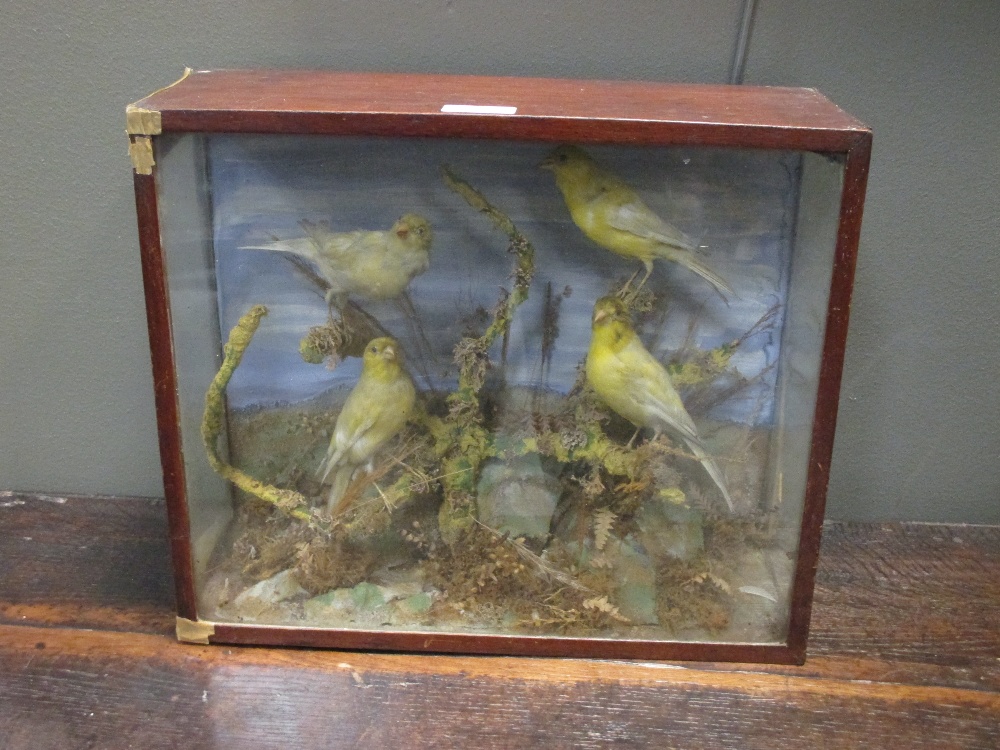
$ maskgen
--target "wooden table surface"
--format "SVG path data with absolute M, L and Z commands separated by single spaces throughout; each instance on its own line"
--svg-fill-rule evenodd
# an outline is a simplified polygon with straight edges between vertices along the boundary
M 211 748 L 596 748 L 600 747 L 711 748 L 1000 748 L 1000 527 L 905 524 L 827 524 L 824 533 L 808 659 L 804 667 L 414 655 L 189 645 L 176 643 L 164 504 L 155 500 L 36 496 L 0 492 L 0 746 L 3 750 Z

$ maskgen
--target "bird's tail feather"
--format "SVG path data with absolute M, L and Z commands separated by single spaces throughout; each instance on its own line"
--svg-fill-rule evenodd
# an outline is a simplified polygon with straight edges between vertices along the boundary
M 697 441 L 684 440 L 688 447 L 701 463 L 709 475 L 718 487 L 725 500 L 730 511 L 734 511 L 734 507 L 732 499 L 725 482 L 722 472 L 715 462 Z
M 336 472 L 329 491 L 327 494 L 327 508 L 331 515 L 335 515 L 338 512 L 340 503 L 344 496 L 348 488 L 353 471 L 353 467 L 349 466 L 341 466 Z
M 317 471 L 317 475 L 322 483 L 324 482 L 331 471 L 341 460 L 345 451 L 345 446 L 335 450 L 331 444 L 326 454 Z
M 268 251 L 282 253 L 303 258 L 312 262 L 318 262 L 319 256 L 317 244 L 313 239 L 307 237 L 294 239 L 282 240 L 266 243 L 242 246 L 237 249 L 244 250 Z
M 678 254 L 677 262 L 703 278 L 710 283 L 721 293 L 725 295 L 735 296 L 735 292 L 731 285 L 722 277 L 700 261 L 691 253 Z

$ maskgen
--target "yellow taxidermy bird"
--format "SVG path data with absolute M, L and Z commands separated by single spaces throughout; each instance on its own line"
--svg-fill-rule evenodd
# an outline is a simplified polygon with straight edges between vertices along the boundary
M 334 471 L 330 490 L 327 496 L 328 509 L 335 515 L 356 468 L 370 462 L 377 450 L 403 428 L 414 407 L 416 392 L 412 381 L 403 368 L 401 351 L 397 342 L 388 336 L 371 340 L 365 348 L 360 378 L 348 396 L 338 417 L 326 456 L 318 471 L 322 482 Z
M 665 259 L 679 264 L 704 278 L 721 293 L 733 295 L 733 289 L 724 279 L 695 257 L 696 244 L 686 235 L 660 218 L 645 204 L 634 190 L 620 178 L 599 166 L 586 152 L 576 146 L 564 145 L 552 151 L 541 164 L 542 168 L 553 171 L 557 185 L 562 193 L 574 223 L 595 243 L 622 256 L 640 260 L 645 267 L 645 273 L 637 288 L 642 287 L 652 272 L 654 259 Z
M 615 296 L 598 299 L 593 310 L 591 341 L 586 361 L 586 377 L 596 393 L 611 409 L 639 428 L 652 428 L 656 435 L 668 431 L 680 437 L 699 461 L 720 490 L 729 508 L 733 511 L 733 503 L 721 471 L 702 445 L 693 421 L 687 412 L 664 367 L 645 348 L 632 326 L 630 317 L 622 301 Z
M 322 281 L 327 285 L 326 298 L 328 304 L 341 303 L 348 295 L 355 294 L 375 300 L 394 299 L 403 294 L 412 279 L 428 270 L 432 237 L 431 224 L 423 217 L 413 213 L 402 216 L 389 230 L 333 232 L 324 224 L 301 223 L 308 236 L 244 247 L 240 249 L 280 252 L 307 261 L 316 268 Z

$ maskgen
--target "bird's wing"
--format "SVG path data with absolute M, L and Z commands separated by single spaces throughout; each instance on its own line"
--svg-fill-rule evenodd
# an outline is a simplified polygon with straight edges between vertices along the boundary
M 358 230 L 350 232 L 338 233 L 328 233 L 320 245 L 322 254 L 337 268 L 348 268 L 369 256 L 374 252 L 385 249 L 385 237 L 383 232 Z
M 322 296 L 331 289 L 331 282 L 322 275 L 322 271 L 317 264 L 293 255 L 286 254 L 280 256 L 294 266 L 295 272 L 315 287 Z
M 345 455 L 371 429 L 377 418 L 377 414 L 369 412 L 362 421 L 356 421 L 349 418 L 348 423 L 342 426 L 339 419 L 325 459 L 318 471 L 321 481 L 325 481 L 331 470 L 341 464 Z
M 723 296 L 736 294 L 731 285 L 721 276 L 698 259 L 695 254 L 696 244 L 690 237 L 661 219 L 639 200 L 618 202 L 608 210 L 608 224 L 614 228 L 657 243 L 655 255 L 676 262 L 699 275 L 714 286 Z
M 687 412 L 679 395 L 673 386 L 666 370 L 645 348 L 636 336 L 625 348 L 620 355 L 629 371 L 629 380 L 634 383 L 630 396 L 641 410 L 650 417 L 650 426 L 672 429 L 686 440 L 698 441 L 696 426 Z
M 668 429 L 680 436 L 718 487 L 731 511 L 734 507 L 723 473 L 704 447 L 698 435 L 696 426 L 684 406 L 665 369 L 641 343 L 635 336 L 618 355 L 622 367 L 626 373 L 627 397 L 635 410 L 646 417 L 642 426 L 650 426 L 657 430 Z
M 314 242 L 319 249 L 332 239 L 344 234 L 331 231 L 329 224 L 325 221 L 316 223 L 306 220 L 298 222 L 308 238 Z
M 693 251 L 697 244 L 687 235 L 661 219 L 638 198 L 616 200 L 612 197 L 609 201 L 607 216 L 609 225 L 616 229 L 671 246 Z

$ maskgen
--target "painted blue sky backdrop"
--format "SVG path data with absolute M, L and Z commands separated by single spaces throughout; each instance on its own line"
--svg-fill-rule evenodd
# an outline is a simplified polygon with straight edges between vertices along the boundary
M 208 141 L 221 326 L 227 332 L 254 303 L 271 308 L 227 391 L 232 408 L 308 399 L 330 388 L 353 386 L 359 371 L 357 360 L 349 360 L 333 370 L 301 362 L 297 344 L 309 328 L 326 320 L 325 300 L 277 254 L 239 249 L 243 245 L 302 236 L 301 221 L 328 222 L 333 230 L 386 229 L 405 212 L 424 214 L 435 231 L 429 271 L 413 280 L 410 290 L 424 332 L 435 350 L 421 359 L 439 387 L 452 383 L 451 351 L 475 309 L 494 307 L 500 286 L 508 287 L 513 258 L 506 253 L 507 239 L 444 184 L 439 168 L 446 163 L 510 217 L 536 248 L 536 274 L 529 299 L 517 312 L 509 347 L 507 381 L 565 391 L 573 382 L 590 340 L 589 321 L 594 300 L 608 292 L 611 280 L 629 276 L 642 265 L 598 248 L 573 224 L 551 173 L 538 168 L 550 145 L 483 141 L 301 137 L 213 136 Z M 706 349 L 739 337 L 775 304 L 784 304 L 799 175 L 799 156 L 784 152 L 667 148 L 587 147 L 597 160 L 629 181 L 656 212 L 705 246 L 704 260 L 732 284 L 738 296 L 727 303 L 701 278 L 673 264 L 658 262 L 649 284 L 670 302 L 666 326 L 643 334 L 647 345 L 665 361 L 683 342 L 696 315 L 695 344 Z M 717 408 L 712 416 L 737 421 L 770 420 L 776 371 L 772 367 L 755 388 Z M 753 377 L 778 360 L 782 317 L 775 326 L 746 342 L 732 362 L 744 376 Z M 559 333 L 546 381 L 540 384 L 541 322 L 546 283 L 558 294 L 571 289 L 559 304 Z M 357 300 L 417 356 L 420 348 L 396 303 Z

